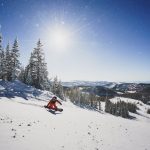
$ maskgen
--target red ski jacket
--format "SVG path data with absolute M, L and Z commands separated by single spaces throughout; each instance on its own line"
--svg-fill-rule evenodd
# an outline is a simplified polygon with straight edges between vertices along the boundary
M 56 111 L 57 107 L 56 105 L 57 101 L 61 106 L 63 104 L 59 101 L 55 99 L 51 99 L 48 104 L 47 107 L 51 109 L 55 109 Z

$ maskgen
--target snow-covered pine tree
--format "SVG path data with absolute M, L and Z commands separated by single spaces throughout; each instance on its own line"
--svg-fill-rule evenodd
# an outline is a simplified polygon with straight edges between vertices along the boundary
M 63 87 L 60 80 L 59 82 L 57 77 L 57 75 L 54 79 L 54 81 L 52 83 L 51 91 L 57 96 L 62 99 L 64 99 L 64 96 Z
M 63 87 L 61 81 L 59 81 L 58 84 L 58 91 L 59 99 L 60 97 L 63 101 L 64 100 L 64 96 Z
M 6 80 L 7 73 L 6 66 L 6 59 L 5 52 L 6 51 L 2 50 L 2 61 L 1 59 L 2 63 L 1 65 L 2 69 L 2 80 Z
M 129 114 L 127 106 L 127 103 L 126 103 L 122 101 L 121 104 L 121 108 L 122 108 L 121 112 L 121 116 L 124 118 L 129 118 Z
M 21 69 L 21 71 L 18 77 L 18 79 L 24 83 L 25 83 L 25 79 L 26 81 L 25 76 L 25 70 L 22 66 Z
M 11 80 L 13 80 L 17 79 L 18 75 L 19 77 L 20 69 L 20 64 L 19 59 L 20 55 L 19 51 L 19 47 L 17 38 L 16 38 L 13 45 L 11 53 L 11 61 L 12 67 L 11 65 L 12 71 L 12 75 Z
M 109 99 L 107 99 L 105 103 L 105 112 L 106 112 L 110 113 L 111 105 L 111 103 Z
M 24 82 L 25 84 L 32 85 L 31 75 L 30 70 L 30 66 L 28 64 L 25 68 L 24 73 L 24 79 L 21 81 Z
M 150 109 L 147 109 L 147 114 L 150 114 Z
M 2 34 L 0 32 L 0 79 L 2 79 L 2 73 L 3 59 L 3 54 L 2 41 Z
M 5 53 L 6 65 L 5 63 L 6 70 L 6 80 L 11 81 L 12 77 L 12 68 L 13 70 L 11 59 L 11 57 L 10 46 L 8 42 L 6 49 L 6 55 Z
M 98 99 L 98 110 L 101 110 L 101 102 L 99 96 Z
M 27 80 L 26 78 L 27 84 L 37 87 L 35 88 L 40 88 L 40 87 L 36 85 L 40 83 L 36 83 L 37 81 L 37 77 L 38 79 L 37 74 L 37 68 L 38 62 L 37 64 L 38 59 L 37 61 L 37 55 L 35 55 L 35 48 L 32 54 L 31 52 L 30 61 L 29 59 L 29 64 L 26 68 L 26 72 L 25 70 L 27 77 L 26 75 Z
M 58 85 L 58 81 L 57 77 L 58 76 L 54 77 L 54 81 L 52 82 L 51 91 L 53 93 L 56 95 L 57 93 Z
M 49 83 L 48 78 L 47 63 L 46 65 L 45 60 L 44 53 L 42 47 L 43 46 L 40 40 L 37 42 L 37 46 L 38 47 L 34 48 L 33 52 L 32 52 L 30 57 L 29 64 L 26 68 L 25 71 L 25 75 L 27 79 L 26 78 L 26 83 L 40 89 L 47 90 L 50 88 L 50 84 Z
M 2 35 L 0 32 L 0 79 L 5 80 L 6 80 L 6 73 L 7 75 L 6 68 L 6 61 L 5 52 L 2 46 Z

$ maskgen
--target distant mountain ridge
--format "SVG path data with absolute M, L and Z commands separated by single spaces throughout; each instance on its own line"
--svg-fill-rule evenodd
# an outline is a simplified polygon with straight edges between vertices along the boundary
M 80 87 L 84 86 L 91 87 L 103 87 L 107 89 L 110 89 L 116 92 L 124 92 L 122 93 L 131 92 L 139 92 L 144 91 L 144 93 L 146 88 L 146 91 L 149 91 L 150 87 L 150 83 L 133 83 L 117 82 L 101 81 L 79 81 L 75 80 L 77 81 L 66 82 L 62 82 L 62 85 L 65 87 L 72 87 L 76 86 Z
M 80 81 L 76 80 L 74 81 L 66 82 L 62 82 L 62 85 L 67 87 L 76 86 L 101 86 L 109 88 L 113 88 L 116 84 L 122 84 L 118 82 L 114 82 L 102 81 Z
M 101 86 L 109 88 L 112 88 L 116 86 L 117 84 L 117 86 L 119 85 L 123 85 L 127 86 L 127 85 L 131 86 L 131 85 L 133 86 L 134 84 L 134 86 L 143 84 L 145 85 L 150 84 L 150 82 L 116 82 L 102 81 L 87 81 L 73 80 L 75 81 L 62 82 L 62 85 L 65 86 L 69 87 L 72 86 Z

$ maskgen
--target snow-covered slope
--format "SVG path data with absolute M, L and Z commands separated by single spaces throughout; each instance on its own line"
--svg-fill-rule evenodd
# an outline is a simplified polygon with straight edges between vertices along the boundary
M 46 91 L 42 91 L 31 86 L 29 86 L 17 80 L 13 82 L 4 81 L 0 80 L 0 96 L 3 97 L 7 97 L 12 98 L 16 96 L 21 97 L 27 100 L 27 99 L 34 98 L 41 100 L 48 100 L 54 95 L 50 92 Z
M 101 113 L 84 109 L 79 108 L 68 101 L 63 103 L 61 107 L 65 110 L 61 113 L 52 114 L 44 108 L 42 106 L 48 102 L 44 101 L 34 100 L 33 98 L 28 100 L 24 100 L 23 98 L 17 97 L 9 99 L 9 98 L 2 97 L 0 100 L 0 149 L 3 150 L 43 150 L 121 150 L 129 150 L 133 149 L 140 150 L 146 150 L 150 149 L 150 141 L 149 143 L 150 135 L 150 121 L 149 117 L 143 117 L 137 115 L 137 119 L 135 120 L 124 119 L 120 117 L 116 117 L 102 112 Z
M 120 99 L 125 101 L 136 102 L 139 108 L 138 113 L 140 114 L 130 114 L 137 118 L 133 120 L 125 119 L 120 117 L 116 117 L 106 113 L 103 111 L 99 112 L 89 110 L 80 108 L 72 104 L 69 100 L 65 102 L 63 100 L 61 107 L 65 110 L 61 113 L 57 111 L 55 114 L 48 111 L 43 107 L 53 95 L 52 93 L 45 91 L 38 90 L 30 86 L 28 86 L 18 81 L 12 83 L 8 82 L 0 81 L 0 146 L 0 150 L 19 150 L 17 149 L 26 150 L 93 150 L 129 150 L 133 149 L 140 150 L 146 150 L 150 149 L 150 141 L 149 143 L 150 135 L 150 115 L 146 114 L 146 110 L 150 107 L 146 105 L 141 102 L 130 99 L 122 98 Z M 116 102 L 120 98 L 115 98 L 111 100 Z M 102 107 L 104 111 L 104 102 L 102 103 Z

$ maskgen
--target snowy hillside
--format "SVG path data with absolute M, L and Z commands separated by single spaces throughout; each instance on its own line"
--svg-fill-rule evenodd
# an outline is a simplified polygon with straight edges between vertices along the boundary
M 47 104 L 47 100 L 52 97 L 52 93 L 46 92 L 41 91 L 25 85 L 17 81 L 17 82 L 7 85 L 3 83 L 0 87 L 1 91 L 1 96 L 3 93 L 3 97 L 0 97 L 0 150 L 19 150 L 17 149 L 25 150 L 91 150 L 129 150 L 133 149 L 140 150 L 146 150 L 150 149 L 150 141 L 149 143 L 150 135 L 150 115 L 145 113 L 149 106 L 144 104 L 140 102 L 138 103 L 140 110 L 138 110 L 139 114 L 130 114 L 137 118 L 132 120 L 113 116 L 104 112 L 105 111 L 98 112 L 80 108 L 74 105 L 69 101 L 62 101 L 62 106 L 57 105 L 65 110 L 62 113 L 58 112 L 52 113 L 45 109 L 43 106 Z M 6 91 L 11 91 L 20 92 L 24 88 L 25 92 L 22 91 L 23 94 L 26 93 L 26 99 L 23 98 L 19 92 L 17 97 L 15 94 L 12 98 Z M 40 94 L 32 96 L 33 91 L 40 92 Z M 127 100 L 131 102 L 137 102 L 137 101 L 130 99 Z M 118 101 L 118 97 L 111 100 L 114 101 Z M 102 107 L 104 110 L 104 103 L 102 103 Z M 125 98 L 121 98 L 122 100 L 127 101 Z M 4 95 L 9 96 L 10 97 L 4 97 Z
M 35 98 L 41 100 L 50 100 L 48 99 L 52 98 L 53 94 L 50 92 L 46 91 L 42 91 L 31 86 L 29 86 L 17 80 L 13 82 L 4 81 L 0 80 L 0 95 L 1 97 L 5 97 L 12 98 L 16 96 L 21 97 L 27 100 L 27 99 L 31 98 Z
M 127 150 L 135 149 L 138 150 L 148 150 L 150 147 L 150 141 L 149 143 L 150 135 L 150 121 L 149 117 L 145 117 L 137 115 L 137 120 L 130 120 L 112 116 L 108 114 L 91 111 L 79 108 L 75 106 L 69 102 L 63 102 L 62 108 L 63 106 L 64 112 L 60 113 L 53 114 L 49 112 L 44 108 L 41 107 L 47 103 L 43 101 L 31 100 L 26 101 L 23 99 L 18 97 L 12 98 L 14 99 L 2 98 L 0 100 L 0 150 L 15 150 L 19 149 L 26 150 L 34 150 L 32 149 L 41 150 L 41 149 L 48 150 L 50 149 L 55 150 L 99 150 L 120 150 L 118 149 Z

